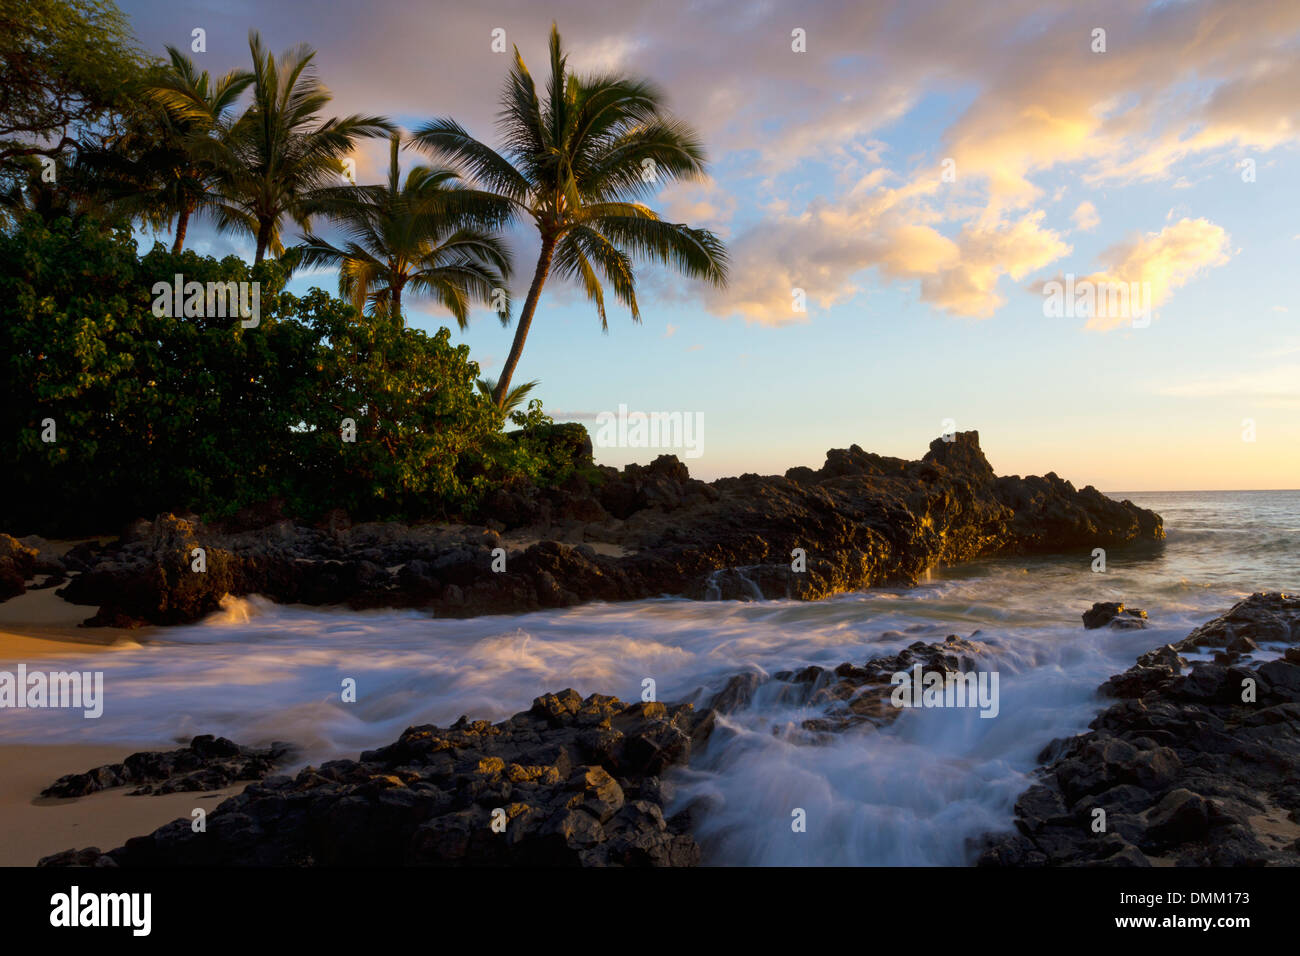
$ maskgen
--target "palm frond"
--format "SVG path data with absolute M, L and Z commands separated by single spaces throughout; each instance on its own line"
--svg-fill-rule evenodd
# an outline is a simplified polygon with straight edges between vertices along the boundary
M 515 386 L 508 391 L 499 407 L 507 415 L 524 405 L 529 394 L 541 383 L 535 380 Z M 479 378 L 476 384 L 481 395 L 491 400 L 498 384 L 496 378 Z

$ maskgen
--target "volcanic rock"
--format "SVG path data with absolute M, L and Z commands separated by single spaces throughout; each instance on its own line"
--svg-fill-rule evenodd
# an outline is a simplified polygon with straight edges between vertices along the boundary
M 1159 515 L 1056 477 L 996 477 L 980 449 L 977 432 L 964 432 L 934 441 L 924 459 L 912 462 L 870 454 L 857 447 L 830 451 L 822 469 L 794 468 L 782 476 L 743 475 L 706 484 L 690 477 L 686 465 L 667 454 L 644 466 L 586 469 L 600 478 L 594 485 L 577 478 L 562 488 L 502 491 L 490 495 L 482 513 L 487 526 L 354 524 L 337 514 L 313 528 L 280 520 L 250 528 L 236 524 L 209 527 L 169 514 L 135 524 L 111 547 L 74 549 L 64 558 L 71 580 L 58 592 L 66 600 L 99 608 L 87 624 L 183 623 L 213 611 L 224 595 L 261 594 L 281 603 L 346 604 L 356 608 L 419 607 L 444 616 L 522 612 L 594 601 L 626 601 L 670 594 L 705 599 L 815 599 L 876 585 L 917 583 L 933 568 L 983 556 L 1151 545 L 1165 536 Z M 206 553 L 206 571 L 193 570 L 194 548 Z M 574 455 L 588 454 L 574 439 Z
M 1099 688 L 1103 697 L 1119 698 L 1091 723 L 1089 732 L 1049 744 L 1039 759 L 1046 761 L 1038 783 L 1022 794 L 1015 808 L 1015 833 L 990 835 L 984 842 L 978 863 L 988 866 L 1300 865 L 1300 654 L 1291 646 L 1283 657 L 1252 666 L 1196 662 L 1190 668 L 1184 655 L 1246 639 L 1258 648 L 1300 636 L 1300 600 L 1281 593 L 1257 593 L 1191 633 L 1186 639 L 1145 653 L 1129 671 L 1111 678 Z M 1098 810 L 1105 811 L 1105 829 L 1097 829 Z
M 202 735 L 193 738 L 188 748 L 165 752 L 140 752 L 130 755 L 121 763 L 100 766 L 84 773 L 65 775 L 41 792 L 41 796 L 63 798 L 80 797 L 106 788 L 135 785 L 132 795 L 218 790 L 238 781 L 260 780 L 291 757 L 294 749 L 287 743 L 274 743 L 266 748 L 252 748 L 240 746 L 225 738 Z
M 700 850 L 680 819 L 665 819 L 662 808 L 672 791 L 659 777 L 706 740 L 713 724 L 709 714 L 697 715 L 690 704 L 634 703 L 596 694 L 583 698 L 570 689 L 536 698 L 531 709 L 496 724 L 463 717 L 447 728 L 428 725 L 408 728 L 394 744 L 360 754 L 359 760 L 334 760 L 289 776 L 269 777 L 226 800 L 208 814 L 206 833 L 194 833 L 188 820 L 180 819 L 105 854 L 74 850 L 43 859 L 41 865 L 191 866 L 234 865 L 650 865 L 694 865 Z

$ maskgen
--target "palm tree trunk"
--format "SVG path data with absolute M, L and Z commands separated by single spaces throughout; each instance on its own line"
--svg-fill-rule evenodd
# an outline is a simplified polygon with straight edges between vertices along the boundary
M 194 204 L 187 200 L 182 205 L 178 213 L 175 239 L 172 248 L 172 254 L 179 254 L 183 249 L 187 229 L 188 221 L 191 215 Z
M 260 264 L 263 260 L 270 240 L 272 221 L 268 219 L 259 223 L 255 256 L 254 265 Z
M 399 327 L 403 327 L 404 323 L 401 311 L 401 283 L 396 283 L 392 285 L 391 308 L 392 313 L 391 320 Z
M 510 387 L 511 380 L 521 355 L 544 283 L 548 275 L 556 243 L 556 238 L 544 236 L 534 276 L 522 311 L 517 324 L 514 339 L 504 367 L 498 380 L 493 399 L 498 406 L 502 406 Z

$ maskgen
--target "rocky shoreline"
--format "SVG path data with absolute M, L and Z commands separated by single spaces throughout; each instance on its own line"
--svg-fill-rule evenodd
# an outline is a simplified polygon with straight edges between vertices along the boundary
M 671 595 L 700 599 L 818 598 L 882 584 L 915 583 L 931 568 L 980 557 L 1150 545 L 1164 539 L 1160 516 L 1055 477 L 996 477 L 970 431 L 934 443 L 921 461 L 882 458 L 855 448 L 829 451 L 824 467 L 703 483 L 672 457 L 604 473 L 604 482 L 501 496 L 489 526 L 351 524 L 340 514 L 315 527 L 281 521 L 209 526 L 171 513 L 134 523 L 118 540 L 57 552 L 39 539 L 0 536 L 0 596 L 54 586 L 64 600 L 96 609 L 87 626 L 189 623 L 218 608 L 225 595 L 260 594 L 282 603 L 422 608 L 437 616 L 468 616 Z M 865 723 L 881 728 L 898 717 L 891 678 L 902 671 L 945 679 L 996 669 L 996 656 L 975 633 L 839 667 L 737 674 L 711 698 L 666 704 L 560 691 L 536 699 L 530 709 L 496 724 L 462 718 L 450 727 L 413 726 L 391 745 L 286 776 L 276 773 L 293 755 L 287 743 L 257 750 L 206 736 L 175 752 L 142 754 L 57 781 L 42 795 L 70 797 L 123 785 L 140 794 L 209 790 L 254 781 L 214 810 L 205 834 L 181 819 L 112 851 L 72 850 L 41 860 L 43 865 L 376 864 L 694 865 L 701 855 L 690 821 L 707 806 L 675 811 L 670 771 L 708 743 L 720 716 L 747 706 L 757 695 L 820 711 L 791 731 L 812 746 Z M 1016 802 L 1015 833 L 990 835 L 971 850 L 982 866 L 1296 864 L 1300 851 L 1300 599 L 1258 593 L 1176 643 L 1151 651 L 1099 689 L 1113 703 L 1078 737 L 1055 741 L 1041 753 L 1041 780 Z M 1145 612 L 1111 601 L 1083 613 L 1084 627 L 1147 628 Z
M 314 526 L 246 517 L 236 524 L 205 526 L 196 518 L 165 514 L 136 522 L 112 543 L 85 542 L 60 555 L 39 538 L 0 536 L 0 600 L 34 587 L 56 587 L 64 600 L 96 609 L 86 625 L 125 627 L 190 623 L 217 609 L 224 595 L 259 594 L 281 603 L 426 609 L 437 616 L 517 613 L 597 601 L 623 601 L 670 595 L 702 599 L 789 598 L 811 600 L 872 586 L 916 583 L 932 568 L 989 556 L 1151 545 L 1164 539 L 1161 516 L 1126 501 L 1116 502 L 1089 486 L 1079 490 L 1052 473 L 1042 477 L 996 476 L 979 447 L 978 432 L 966 432 L 935 440 L 920 461 L 881 457 L 857 448 L 829 451 L 822 469 L 792 468 L 783 476 L 745 475 L 707 483 L 691 478 L 684 463 L 665 455 L 648 465 L 597 469 L 598 484 L 577 477 L 564 488 L 496 493 L 484 509 L 495 517 L 483 526 L 352 524 L 339 513 Z M 589 465 L 590 443 L 575 453 Z
M 157 795 L 181 792 L 202 792 L 222 789 L 237 782 L 259 780 L 290 759 L 294 753 L 293 745 L 276 741 L 265 748 L 242 747 L 225 738 L 201 735 L 192 739 L 188 747 L 166 752 L 141 752 L 130 755 L 123 762 L 96 767 L 84 773 L 65 775 L 40 792 L 40 797 L 73 798 L 115 787 L 134 786 L 129 795 Z
M 816 706 L 823 712 L 794 731 L 808 747 L 862 724 L 884 727 L 902 713 L 891 697 L 896 673 L 945 678 L 995 669 L 996 655 L 974 635 L 912 646 L 859 664 L 735 676 L 697 711 L 695 702 L 630 704 L 596 693 L 584 699 L 571 689 L 537 698 L 530 709 L 497 724 L 461 718 L 449 727 L 413 726 L 388 746 L 285 776 L 271 773 L 289 752 L 287 744 L 256 751 L 205 736 L 184 751 L 133 755 L 123 764 L 62 778 L 43 795 L 74 796 L 104 786 L 147 781 L 137 794 L 214 789 L 241 778 L 259 780 L 214 809 L 202 834 L 183 818 L 106 853 L 94 847 L 46 856 L 43 866 L 344 865 L 477 865 L 682 866 L 701 862 L 691 824 L 709 807 L 696 803 L 676 808 L 671 770 L 685 766 L 718 731 L 720 716 L 746 707 L 760 690 L 785 704 Z M 1040 779 L 1015 804 L 1015 833 L 989 835 L 974 849 L 980 866 L 1300 865 L 1300 599 L 1276 593 L 1254 595 L 1177 642 L 1143 654 L 1132 668 L 1101 685 L 1100 695 L 1118 701 L 1097 717 L 1088 733 L 1052 742 L 1041 755 Z M 1084 612 L 1085 626 L 1129 627 L 1146 614 L 1110 602 Z
M 209 816 L 204 832 L 196 832 L 188 819 L 177 820 L 105 854 L 97 848 L 71 850 L 40 860 L 42 866 L 402 865 L 687 866 L 699 863 L 700 849 L 689 832 L 689 815 L 665 819 L 663 811 L 673 789 L 661 776 L 705 741 L 713 727 L 713 713 L 696 714 L 691 704 L 631 703 L 598 694 L 582 699 L 573 689 L 537 698 L 530 709 L 496 725 L 463 717 L 446 729 L 430 725 L 408 728 L 394 744 L 361 754 L 358 760 L 336 760 L 302 770 L 295 776 L 268 776 L 220 804 Z
M 1015 834 L 992 836 L 978 859 L 981 866 L 1227 866 L 1300 865 L 1300 598 L 1274 593 L 1254 595 L 1175 643 L 1144 653 L 1133 667 L 1102 684 L 1098 693 L 1116 701 L 1092 722 L 1088 733 L 1050 743 L 1040 756 L 1042 781 L 1022 794 L 1015 807 Z
M 155 770 L 142 794 L 217 788 L 228 784 L 236 768 L 260 780 L 216 807 L 201 834 L 182 818 L 106 853 L 95 847 L 66 851 L 41 859 L 40 866 L 379 865 L 694 866 L 702 854 L 690 828 L 695 815 L 708 809 L 694 804 L 668 815 L 676 791 L 668 771 L 684 765 L 714 734 L 719 716 L 746 706 L 759 686 L 771 683 L 788 702 L 827 705 L 827 717 L 804 722 L 807 745 L 866 721 L 882 727 L 901 713 L 890 704 L 892 673 L 913 668 L 945 675 L 975 670 L 987 649 L 953 634 L 940 644 L 915 643 L 899 653 L 837 668 L 736 675 L 698 712 L 693 703 L 625 702 L 601 694 L 583 698 L 571 688 L 535 699 L 531 708 L 497 724 L 462 717 L 447 729 L 429 725 L 408 728 L 396 742 L 350 760 L 334 760 L 289 776 L 268 775 L 272 759 L 282 761 L 289 745 L 256 751 L 209 737 L 197 738 L 188 750 L 131 755 L 125 767 L 174 768 L 174 778 Z M 123 764 L 61 778 L 42 795 L 75 796 L 109 784 Z M 194 754 L 208 757 L 196 770 Z

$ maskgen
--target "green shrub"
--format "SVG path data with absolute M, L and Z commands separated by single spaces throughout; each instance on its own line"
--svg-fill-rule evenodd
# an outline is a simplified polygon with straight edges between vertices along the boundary
M 300 298 L 284 291 L 285 269 L 271 260 L 252 268 L 234 256 L 219 260 L 192 252 L 173 254 L 157 245 L 141 258 L 129 231 L 62 219 L 48 225 L 30 216 L 12 234 L 0 236 L 0 361 L 3 365 L 0 450 L 10 474 L 0 527 L 51 534 L 111 530 L 133 517 L 171 510 L 220 517 L 273 500 L 283 501 L 291 514 L 307 518 L 338 507 L 360 518 L 448 516 L 466 512 L 492 487 L 524 481 L 555 482 L 567 477 L 566 464 L 540 436 L 551 423 L 536 402 L 518 420 L 526 439 L 506 439 L 501 414 L 474 386 L 479 371 L 465 346 L 452 347 L 446 328 L 431 335 L 358 314 L 351 306 L 317 289 Z M 155 315 L 153 286 L 178 274 L 186 281 L 260 283 L 260 323 L 245 329 L 237 317 Z M 56 441 L 42 441 L 45 421 L 53 420 Z M 355 441 L 344 441 L 345 419 L 355 425 Z
M 293 446 L 301 473 L 299 511 L 311 511 L 311 501 L 327 501 L 360 517 L 440 516 L 463 509 L 478 493 L 458 466 L 462 457 L 489 447 L 501 428 L 501 414 L 476 390 L 479 369 L 468 357 L 468 346 L 451 347 L 449 329 L 442 328 L 433 336 L 380 319 L 358 318 L 353 310 L 326 307 L 335 301 L 318 289 L 301 301 L 310 306 L 312 327 L 326 344 L 319 348 L 313 391 L 301 405 L 304 430 L 295 433 Z M 342 442 L 340 430 L 344 419 L 351 419 L 356 430 L 356 442 Z

